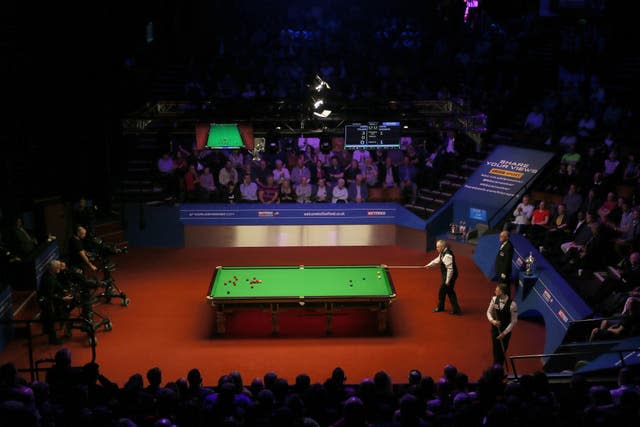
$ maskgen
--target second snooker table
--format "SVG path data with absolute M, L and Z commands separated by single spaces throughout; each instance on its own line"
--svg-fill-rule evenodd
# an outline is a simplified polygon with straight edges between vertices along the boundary
M 362 307 L 376 312 L 378 332 L 383 334 L 388 328 L 388 309 L 396 295 L 391 278 L 386 267 L 382 265 L 348 266 L 297 266 L 227 267 L 219 266 L 215 269 L 206 298 L 214 309 L 216 314 L 215 331 L 218 335 L 226 332 L 226 314 L 241 309 L 268 309 L 271 313 L 273 335 L 279 334 L 279 310 L 293 308 L 305 308 L 323 311 L 326 316 L 326 334 L 332 334 L 332 316 L 334 311 L 341 308 Z

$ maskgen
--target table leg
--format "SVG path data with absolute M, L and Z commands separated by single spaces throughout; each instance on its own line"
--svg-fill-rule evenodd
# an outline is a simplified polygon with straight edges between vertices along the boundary
M 224 310 L 221 306 L 221 308 L 216 309 L 215 332 L 217 334 L 224 334 L 226 331 L 226 322 Z
M 388 322 L 388 309 L 386 305 L 381 305 L 378 307 L 377 314 L 378 331 L 381 335 L 382 334 L 387 332 Z
M 271 304 L 271 309 L 272 331 L 272 335 L 278 335 L 279 333 L 279 318 L 278 314 L 279 308 L 278 304 Z
M 332 303 L 328 303 L 325 308 L 326 316 L 326 334 L 328 335 L 332 335 L 333 331 L 332 330 L 332 324 L 333 316 L 332 318 L 333 312 L 333 305 Z

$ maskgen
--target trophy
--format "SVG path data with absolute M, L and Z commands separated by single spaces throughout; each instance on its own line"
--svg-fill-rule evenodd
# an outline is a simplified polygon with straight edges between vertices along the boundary
M 458 228 L 459 233 L 462 240 L 466 240 L 466 236 L 467 230 L 466 221 L 462 220 L 460 220 Z
M 530 252 L 528 257 L 526 258 L 525 259 L 525 274 L 530 276 L 531 275 L 532 275 L 535 269 L 535 259 L 532 254 L 532 252 Z
M 256 161 L 260 160 L 260 152 L 265 150 L 265 142 L 264 138 L 256 138 L 254 144 L 254 148 L 250 151 L 253 155 L 253 160 Z
M 458 233 L 458 228 L 456 224 L 455 223 L 451 223 L 449 228 L 450 232 L 451 235 L 454 236 Z

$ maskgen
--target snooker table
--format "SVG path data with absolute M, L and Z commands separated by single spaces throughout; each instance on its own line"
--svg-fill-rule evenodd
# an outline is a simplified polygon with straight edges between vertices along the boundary
M 388 309 L 396 295 L 392 280 L 385 265 L 347 266 L 298 266 L 227 267 L 219 266 L 215 269 L 207 295 L 207 299 L 215 311 L 215 334 L 224 334 L 226 330 L 225 324 L 227 314 L 244 309 L 259 309 L 271 311 L 272 334 L 277 335 L 279 331 L 278 313 L 283 309 L 301 308 L 321 311 L 326 317 L 326 334 L 332 334 L 332 318 L 334 311 L 344 308 L 365 308 L 376 312 L 378 333 L 385 333 L 388 329 Z

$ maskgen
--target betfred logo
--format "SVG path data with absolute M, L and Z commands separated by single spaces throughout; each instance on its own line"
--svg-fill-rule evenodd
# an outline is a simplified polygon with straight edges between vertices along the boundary
M 566 314 L 565 314 L 563 310 L 559 310 L 557 313 L 559 317 L 563 320 L 563 322 L 567 323 L 568 322 L 568 318 Z
M 261 217 L 274 217 L 279 215 L 279 212 L 275 211 L 258 211 L 258 216 Z
M 386 216 L 386 212 L 384 211 L 367 211 L 367 215 L 370 216 Z
M 551 294 L 547 291 L 549 290 L 545 290 L 542 295 L 545 300 L 547 303 L 551 303 L 553 299 L 552 298 Z

